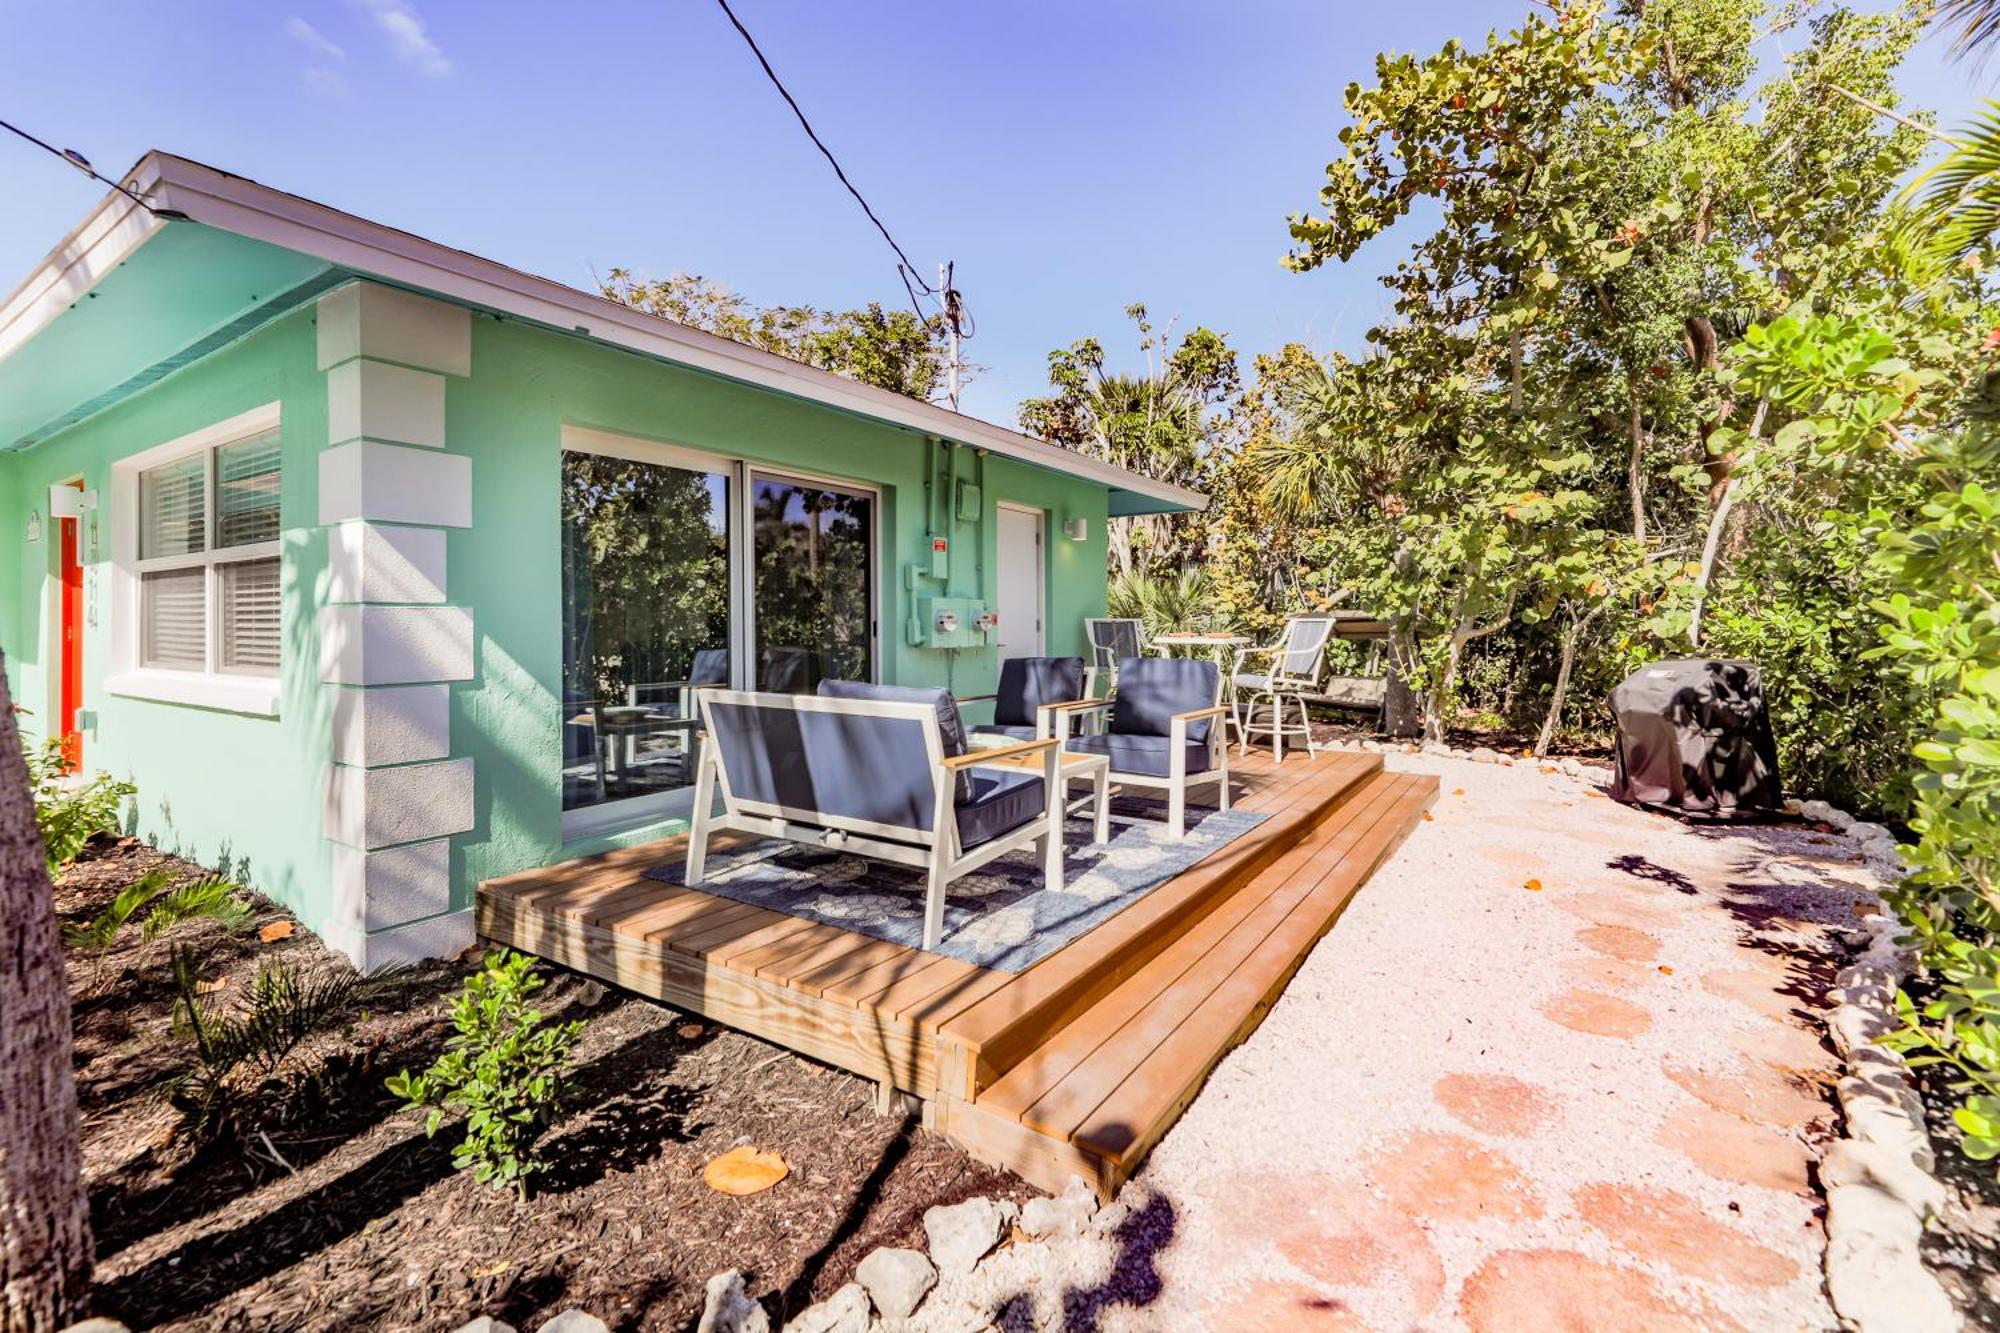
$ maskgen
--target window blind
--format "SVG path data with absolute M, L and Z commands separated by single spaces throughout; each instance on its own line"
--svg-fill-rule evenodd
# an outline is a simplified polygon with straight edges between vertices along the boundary
M 279 666 L 281 646 L 280 562 L 276 558 L 228 563 L 218 566 L 219 584 L 218 603 L 221 620 L 220 668 L 227 671 L 260 672 L 275 671 Z
M 278 539 L 279 534 L 280 438 L 275 431 L 217 448 L 215 456 L 217 548 L 225 548 Z
M 197 565 L 191 568 L 149 572 L 142 576 L 142 665 L 196 671 L 205 669 L 207 568 Z
M 205 550 L 206 518 L 204 487 L 204 455 L 198 454 L 140 473 L 141 540 L 140 557 L 147 558 L 189 554 Z

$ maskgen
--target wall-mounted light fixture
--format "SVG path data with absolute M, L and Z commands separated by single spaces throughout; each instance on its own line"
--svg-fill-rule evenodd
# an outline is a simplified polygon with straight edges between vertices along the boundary
M 1088 519 L 1080 517 L 1065 520 L 1063 524 L 1063 531 L 1065 536 L 1072 541 L 1083 541 L 1088 539 Z
M 93 490 L 86 491 L 67 484 L 56 484 L 49 487 L 49 510 L 51 519 L 80 519 L 85 511 L 97 509 L 98 494 Z

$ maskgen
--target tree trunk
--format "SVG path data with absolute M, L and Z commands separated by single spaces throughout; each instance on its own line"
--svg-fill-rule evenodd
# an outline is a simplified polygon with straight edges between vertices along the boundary
M 0 1331 L 30 1333 L 59 1329 L 84 1316 L 93 1259 L 87 1202 L 81 1175 L 78 1110 L 72 1072 L 70 1016 L 62 950 L 13 707 L 0 658 L 0 954 L 0 1177 Z
M 1113 516 L 1107 520 L 1107 549 L 1113 576 L 1120 579 L 1132 573 L 1132 538 L 1130 518 Z
M 1696 585 L 1696 597 L 1690 619 L 1689 638 L 1691 646 L 1700 647 L 1702 620 L 1712 575 L 1725 525 L 1738 491 L 1738 480 L 1732 477 L 1724 485 L 1711 516 L 1700 559 Z
M 1558 671 L 1553 686 L 1550 704 L 1534 747 L 1534 755 L 1538 758 L 1545 756 L 1554 736 L 1566 699 L 1577 647 L 1586 622 L 1571 614 L 1563 636 Z
M 1632 530 L 1636 541 L 1643 547 L 1647 534 L 1644 486 L 1644 448 L 1645 442 L 1640 401 L 1636 386 L 1628 379 L 1630 450 L 1628 466 L 1628 486 L 1632 517 Z

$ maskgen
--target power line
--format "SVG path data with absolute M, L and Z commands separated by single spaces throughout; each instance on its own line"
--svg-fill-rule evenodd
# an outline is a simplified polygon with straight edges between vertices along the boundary
M 730 7 L 728 0 L 716 0 L 719 6 L 747 44 L 766 75 L 791 109 L 809 138 L 831 166 L 840 182 L 856 201 L 899 259 L 898 271 L 920 320 L 925 320 L 915 289 L 920 287 L 926 295 L 938 296 L 938 292 L 919 276 L 915 266 L 864 197 L 853 184 L 834 155 L 818 135 L 796 100 L 782 82 L 750 33 Z
M 4 120 L 0 120 L 0 127 L 73 166 L 91 178 L 122 194 L 155 216 L 174 218 L 185 216 L 172 210 L 159 209 L 122 184 L 100 175 L 81 153 L 73 149 L 60 149 Z

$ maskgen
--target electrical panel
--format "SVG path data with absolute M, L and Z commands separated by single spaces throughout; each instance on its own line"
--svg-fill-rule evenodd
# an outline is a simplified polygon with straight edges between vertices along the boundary
M 942 649 L 984 648 L 989 645 L 989 630 L 997 626 L 997 619 L 983 599 L 943 596 L 918 599 L 916 614 L 910 626 L 911 645 Z

